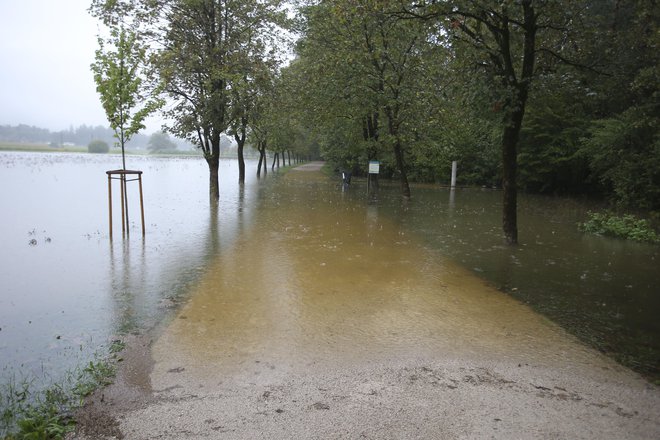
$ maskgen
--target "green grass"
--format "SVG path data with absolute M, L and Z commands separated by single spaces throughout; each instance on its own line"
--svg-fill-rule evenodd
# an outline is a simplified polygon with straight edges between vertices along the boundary
M 54 384 L 42 391 L 32 392 L 33 382 L 26 379 L 18 380 L 14 379 L 5 384 L 0 384 L 0 440 L 63 440 L 66 434 L 74 429 L 73 410 L 81 406 L 86 398 L 99 388 L 111 384 L 115 376 L 116 363 L 122 360 L 119 354 L 126 346 L 121 340 L 114 340 L 109 348 L 109 356 L 105 358 L 97 358 L 69 373 L 62 381 Z

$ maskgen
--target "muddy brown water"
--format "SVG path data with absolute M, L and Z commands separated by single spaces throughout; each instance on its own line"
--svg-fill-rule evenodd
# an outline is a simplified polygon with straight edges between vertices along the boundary
M 416 185 L 411 202 L 402 205 L 396 185 L 383 184 L 377 202 L 367 200 L 365 183 L 356 178 L 349 188 L 316 173 L 295 173 L 258 180 L 250 172 L 245 186 L 238 186 L 236 161 L 221 161 L 221 201 L 217 210 L 209 210 L 207 191 L 208 171 L 203 159 L 130 157 L 129 167 L 144 170 L 147 238 L 142 241 L 133 215 L 131 238 L 108 240 L 106 170 L 117 168 L 117 157 L 67 154 L 0 153 L 0 202 L 12 212 L 1 219 L 0 380 L 22 375 L 56 380 L 59 374 L 90 359 L 91 353 L 123 334 L 147 330 L 173 311 L 182 299 L 190 298 L 173 326 L 181 355 L 216 358 L 227 355 L 246 362 L 260 356 L 302 364 L 328 358 L 333 352 L 341 362 L 396 353 L 460 353 L 477 357 L 516 356 L 514 347 L 531 347 L 544 362 L 559 362 L 557 350 L 549 349 L 563 331 L 543 316 L 528 312 L 531 307 L 593 345 L 652 370 L 658 366 L 658 248 L 580 234 L 574 224 L 585 218 L 588 206 L 566 200 L 520 196 L 521 247 L 514 249 L 501 245 L 499 192 L 486 190 L 455 190 Z
M 282 178 L 259 199 L 255 221 L 245 228 L 233 244 L 208 262 L 205 272 L 191 292 L 189 300 L 153 347 L 160 373 L 187 370 L 186 374 L 215 377 L 240 371 L 257 362 L 280 369 L 299 370 L 315 364 L 343 366 L 410 358 L 485 359 L 559 367 L 569 370 L 599 361 L 559 327 L 427 245 L 426 239 L 386 215 L 379 215 L 377 205 L 366 205 L 359 195 L 346 195 L 320 174 L 293 171 Z

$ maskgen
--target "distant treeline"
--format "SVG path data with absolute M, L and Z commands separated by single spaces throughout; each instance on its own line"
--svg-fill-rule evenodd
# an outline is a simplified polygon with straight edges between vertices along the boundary
M 24 124 L 20 124 L 15 126 L 7 125 L 0 125 L 0 142 L 33 143 L 39 143 L 50 144 L 54 146 L 72 145 L 86 146 L 93 140 L 101 140 L 112 146 L 116 141 L 113 130 L 108 127 L 100 126 L 82 125 L 76 128 L 72 126 L 68 130 L 54 131 Z M 128 148 L 137 149 L 146 149 L 149 140 L 149 136 L 141 134 L 137 134 L 127 145 Z
M 67 146 L 68 145 L 87 146 L 92 140 L 101 140 L 112 146 L 117 142 L 112 129 L 108 127 L 100 126 L 82 125 L 76 128 L 72 126 L 68 130 L 54 131 L 24 124 L 20 124 L 15 126 L 7 125 L 0 125 L 0 142 L 15 143 L 48 144 L 55 147 Z M 128 149 L 148 149 L 149 145 L 150 135 L 137 133 L 126 145 Z M 172 137 L 171 141 L 175 143 L 178 149 L 185 150 L 193 148 L 190 143 Z

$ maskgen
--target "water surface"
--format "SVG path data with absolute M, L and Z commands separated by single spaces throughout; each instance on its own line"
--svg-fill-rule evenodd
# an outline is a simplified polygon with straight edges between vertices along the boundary
M 122 238 L 117 182 L 114 188 L 114 240 L 109 240 L 107 180 L 105 171 L 119 168 L 120 157 L 110 155 L 22 153 L 2 152 L 0 156 L 0 201 L 4 214 L 0 220 L 0 281 L 0 380 L 13 376 L 47 382 L 58 379 L 64 371 L 81 363 L 121 334 L 151 327 L 172 307 L 204 270 L 208 258 L 235 238 L 239 221 L 250 221 L 250 200 L 256 193 L 251 175 L 244 188 L 238 185 L 236 162 L 221 161 L 220 178 L 222 197 L 217 211 L 213 244 L 209 245 L 208 167 L 202 158 L 169 158 L 127 157 L 128 168 L 143 170 L 146 238 L 141 237 L 137 182 L 129 182 L 129 212 L 131 225 L 128 238 Z
M 493 285 L 528 304 L 564 327 L 587 343 L 644 373 L 656 377 L 660 376 L 660 322 L 657 318 L 660 307 L 660 247 L 581 233 L 576 225 L 586 219 L 592 204 L 562 198 L 522 195 L 519 200 L 519 225 L 520 247 L 503 246 L 501 228 L 501 193 L 497 191 L 470 189 L 453 190 L 420 186 L 414 190 L 414 200 L 403 205 L 391 190 L 381 194 L 383 208 L 402 225 L 424 237 L 427 247 L 437 250 Z
M 173 375 L 202 383 L 247 374 L 259 365 L 284 374 L 298 373 L 313 367 L 348 370 L 370 363 L 385 365 L 415 359 L 440 359 L 450 362 L 501 362 L 510 365 L 532 365 L 569 372 L 573 369 L 598 376 L 608 363 L 571 337 L 558 326 L 494 286 L 431 243 L 427 234 L 407 222 L 412 202 L 402 211 L 397 211 L 400 202 L 386 199 L 369 203 L 359 185 L 342 192 L 336 183 L 314 173 L 292 171 L 269 185 L 256 200 L 255 221 L 244 227 L 237 241 L 208 261 L 207 269 L 177 316 L 154 345 L 155 370 L 151 381 L 158 390 L 177 382 Z
M 129 157 L 129 168 L 143 170 L 147 236 L 141 239 L 135 184 L 131 191 L 131 235 L 123 240 L 116 216 L 114 241 L 108 238 L 106 170 L 118 168 L 119 157 L 66 154 L 0 153 L 0 202 L 5 210 L 0 229 L 0 360 L 0 381 L 14 374 L 55 379 L 64 371 L 84 361 L 118 335 L 152 327 L 184 298 L 191 298 L 179 321 L 182 350 L 190 355 L 216 353 L 248 358 L 258 353 L 283 357 L 293 349 L 310 362 L 343 352 L 345 361 L 363 350 L 374 356 L 399 350 L 422 354 L 467 348 L 476 356 L 500 356 L 515 347 L 555 340 L 553 326 L 537 325 L 541 317 L 522 312 L 528 304 L 594 346 L 650 375 L 657 374 L 659 346 L 658 247 L 580 234 L 575 224 L 586 217 L 587 206 L 569 200 L 521 196 L 519 215 L 521 245 L 515 249 L 502 244 L 500 192 L 485 190 L 451 190 L 434 187 L 415 186 L 412 201 L 402 203 L 397 186 L 384 184 L 377 200 L 368 200 L 365 185 L 357 178 L 349 189 L 313 173 L 299 173 L 257 181 L 249 163 L 247 184 L 238 186 L 236 161 L 221 161 L 221 200 L 217 209 L 208 208 L 208 169 L 203 159 Z M 552 363 L 555 354 L 541 346 L 538 357 Z M 484 330 L 495 339 L 483 339 Z

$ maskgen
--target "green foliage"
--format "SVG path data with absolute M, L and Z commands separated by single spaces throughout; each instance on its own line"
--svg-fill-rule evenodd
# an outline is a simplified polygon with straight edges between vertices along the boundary
M 98 37 L 99 48 L 95 54 L 95 61 L 91 67 L 103 107 L 120 146 L 124 150 L 126 142 L 134 135 L 144 128 L 144 120 L 152 113 L 163 105 L 163 101 L 155 96 L 151 97 L 144 94 L 144 67 L 146 48 L 139 40 L 137 32 L 125 26 L 123 22 L 110 25 L 108 38 Z
M 442 63 L 431 62 L 431 53 L 445 50 L 434 41 L 433 32 L 426 22 L 414 20 L 399 20 L 394 13 L 401 3 L 393 0 L 380 2 L 343 0 L 335 2 L 322 2 L 302 9 L 305 21 L 304 34 L 298 45 L 298 58 L 290 69 L 296 71 L 302 98 L 299 103 L 305 126 L 311 127 L 325 159 L 332 161 L 337 167 L 357 171 L 365 168 L 369 159 L 379 159 L 382 165 L 383 175 L 391 174 L 401 180 L 404 195 L 408 195 L 407 175 L 411 168 L 408 162 L 417 145 L 428 140 L 427 130 L 434 124 L 435 113 L 444 83 Z M 426 146 L 434 145 L 427 141 Z
M 432 122 L 425 129 L 411 150 L 410 157 L 410 175 L 412 180 L 449 184 L 450 180 L 452 160 L 458 161 L 458 170 L 457 185 L 498 186 L 500 177 L 499 131 L 490 114 L 481 111 L 477 111 L 465 102 L 446 100 L 437 102 L 439 109 L 432 117 Z
M 4 384 L 0 384 L 0 438 L 7 440 L 31 439 L 42 440 L 54 440 L 63 439 L 65 435 L 73 429 L 74 423 L 71 417 L 72 411 L 83 404 L 83 400 L 98 388 L 109 385 L 115 376 L 115 362 L 119 360 L 118 354 L 126 345 L 120 340 L 114 340 L 109 349 L 110 357 L 106 359 L 97 359 L 67 374 L 63 380 L 40 392 L 34 392 L 32 382 L 27 380 L 18 381 L 12 380 Z
M 124 76 L 125 92 L 143 90 L 148 77 L 140 66 L 146 60 L 172 104 L 165 112 L 173 122 L 168 131 L 197 144 L 208 158 L 217 158 L 221 136 L 229 133 L 263 151 L 320 154 L 338 168 L 363 171 L 369 159 L 381 160 L 383 175 L 428 182 L 448 183 L 451 160 L 459 160 L 459 185 L 501 185 L 503 180 L 528 192 L 603 195 L 622 208 L 660 210 L 660 148 L 658 140 L 659 9 L 642 0 L 599 2 L 591 0 L 532 2 L 478 2 L 463 0 L 432 2 L 367 1 L 299 2 L 297 57 L 279 72 L 277 48 L 288 25 L 280 0 L 209 0 L 154 2 L 147 0 L 93 0 L 92 9 L 113 32 L 102 44 L 105 71 L 120 65 L 137 67 L 134 75 Z M 106 87 L 119 97 L 119 80 Z M 525 113 L 519 136 L 514 131 Z M 156 44 L 145 45 L 146 37 Z
M 24 382 L 18 384 L 14 382 L 4 385 L 0 397 L 0 407 L 3 411 L 0 426 L 0 437 L 7 439 L 36 439 L 41 440 L 62 439 L 66 433 L 72 430 L 73 426 L 72 420 L 66 415 L 71 404 L 72 400 L 63 390 L 62 385 L 55 385 L 36 396 L 32 395 L 29 382 Z
M 568 92 L 564 96 L 555 89 L 547 91 L 534 99 L 528 110 L 524 127 L 521 132 L 519 157 L 519 187 L 529 192 L 551 194 L 563 194 L 579 192 L 586 192 L 589 187 L 589 170 L 588 161 L 580 152 L 582 138 L 587 132 L 587 121 L 584 115 L 584 107 L 577 102 L 569 100 Z M 570 87 L 573 92 L 573 98 L 579 92 Z
M 88 151 L 91 153 L 108 153 L 110 148 L 109 149 L 109 145 L 105 142 L 101 140 L 94 140 L 89 143 L 88 147 Z
M 631 214 L 627 214 L 619 216 L 609 212 L 601 213 L 595 213 L 591 212 L 588 220 L 578 225 L 581 231 L 600 235 L 616 237 L 641 242 L 656 243 L 660 243 L 660 235 L 654 231 L 650 224 L 647 220 L 637 218 Z
M 116 355 L 116 354 L 121 352 L 122 351 L 126 348 L 126 344 L 120 339 L 115 339 L 117 340 L 113 340 L 109 348 L 109 353 L 112 355 Z
M 73 390 L 73 394 L 81 399 L 90 395 L 97 388 L 111 384 L 115 374 L 115 370 L 114 366 L 106 361 L 101 360 L 96 362 L 90 361 L 88 365 L 84 368 L 78 378 L 76 385 Z
M 585 138 L 581 152 L 587 159 L 591 168 L 599 181 L 611 195 L 612 200 L 621 207 L 651 210 L 660 210 L 660 135 L 658 131 L 657 119 L 644 113 L 641 109 L 632 108 L 617 117 L 594 121 L 589 132 L 589 137 Z
M 36 408 L 31 408 L 25 416 L 18 423 L 18 433 L 12 437 L 17 440 L 59 440 L 63 439 L 67 432 L 73 431 L 73 425 L 71 421 L 61 416 L 58 411 L 58 408 L 54 406 Z
M 605 61 L 603 68 L 609 75 L 585 74 L 583 81 L 590 86 L 591 109 L 588 129 L 582 140 L 580 155 L 588 162 L 592 181 L 600 185 L 604 195 L 620 208 L 651 210 L 660 210 L 660 139 L 658 119 L 660 112 L 660 53 L 657 48 L 660 44 L 660 34 L 657 27 L 660 20 L 660 9 L 643 0 L 633 0 L 601 6 L 602 17 L 595 17 L 605 25 L 599 32 L 602 37 L 597 39 L 603 47 L 592 55 Z

